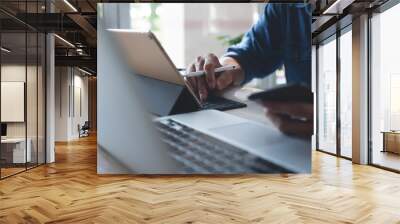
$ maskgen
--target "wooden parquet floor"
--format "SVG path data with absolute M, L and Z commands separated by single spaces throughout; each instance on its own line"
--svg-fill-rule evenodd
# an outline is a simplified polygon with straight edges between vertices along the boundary
M 368 166 L 351 165 L 351 162 L 318 152 L 313 152 L 313 173 L 309 175 L 256 175 L 234 176 L 132 176 L 124 175 L 100 176 L 96 174 L 96 141 L 95 136 L 78 141 L 56 145 L 56 163 L 40 167 L 7 179 L 0 181 L 0 223 L 173 223 L 374 223 L 400 223 L 400 175 Z

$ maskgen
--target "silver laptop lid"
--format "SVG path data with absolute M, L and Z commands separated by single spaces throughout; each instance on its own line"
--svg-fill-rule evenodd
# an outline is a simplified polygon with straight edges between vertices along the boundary
M 185 79 L 178 70 L 154 34 L 150 31 L 138 31 L 130 29 L 108 29 L 112 34 L 119 42 L 120 49 L 125 57 L 126 62 L 135 73 L 152 78 L 180 85 L 185 85 L 193 96 L 197 103 L 201 106 L 201 101 L 190 86 L 185 81 Z

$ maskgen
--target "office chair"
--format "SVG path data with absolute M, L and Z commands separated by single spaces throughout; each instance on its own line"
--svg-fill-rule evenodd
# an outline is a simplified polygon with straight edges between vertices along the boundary
M 79 138 L 83 137 L 87 137 L 89 134 L 90 124 L 89 126 L 89 121 L 85 121 L 85 122 L 80 128 L 80 125 L 78 125 L 79 137 Z

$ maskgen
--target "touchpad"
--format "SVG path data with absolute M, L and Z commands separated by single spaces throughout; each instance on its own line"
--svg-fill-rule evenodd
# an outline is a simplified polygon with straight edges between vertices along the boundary
M 282 140 L 281 135 L 278 131 L 274 129 L 269 127 L 248 122 L 244 122 L 242 123 L 234 124 L 216 128 L 209 129 L 212 133 L 222 137 L 227 140 L 240 143 L 252 148 L 257 148 L 264 147 L 268 145 L 278 143 Z

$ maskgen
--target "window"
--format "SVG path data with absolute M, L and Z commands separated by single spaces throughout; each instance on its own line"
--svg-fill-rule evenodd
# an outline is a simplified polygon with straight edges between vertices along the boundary
M 371 20 L 371 63 L 371 98 L 370 104 L 371 136 L 372 143 L 371 160 L 373 164 L 397 170 L 400 170 L 400 113 L 400 103 L 399 99 L 400 93 L 400 66 L 398 54 L 400 51 L 400 34 L 399 30 L 395 28 L 400 20 L 400 4 L 399 4 L 379 14 L 374 14 Z
M 348 27 L 351 29 L 346 32 L 340 36 L 340 150 L 341 156 L 352 158 L 352 36 L 351 27 Z
M 336 76 L 337 78 L 336 69 L 336 39 L 333 38 L 325 43 L 320 44 L 318 51 L 318 85 L 317 89 L 318 99 L 317 105 L 318 109 L 318 133 L 317 146 L 319 150 L 325 151 L 331 153 L 336 153 L 336 116 Z
M 317 65 L 318 70 L 317 85 L 317 106 L 318 111 L 317 126 L 317 149 L 343 157 L 348 158 L 352 158 L 352 27 L 350 25 L 339 31 L 340 35 L 333 35 L 318 45 L 317 52 L 318 56 Z

